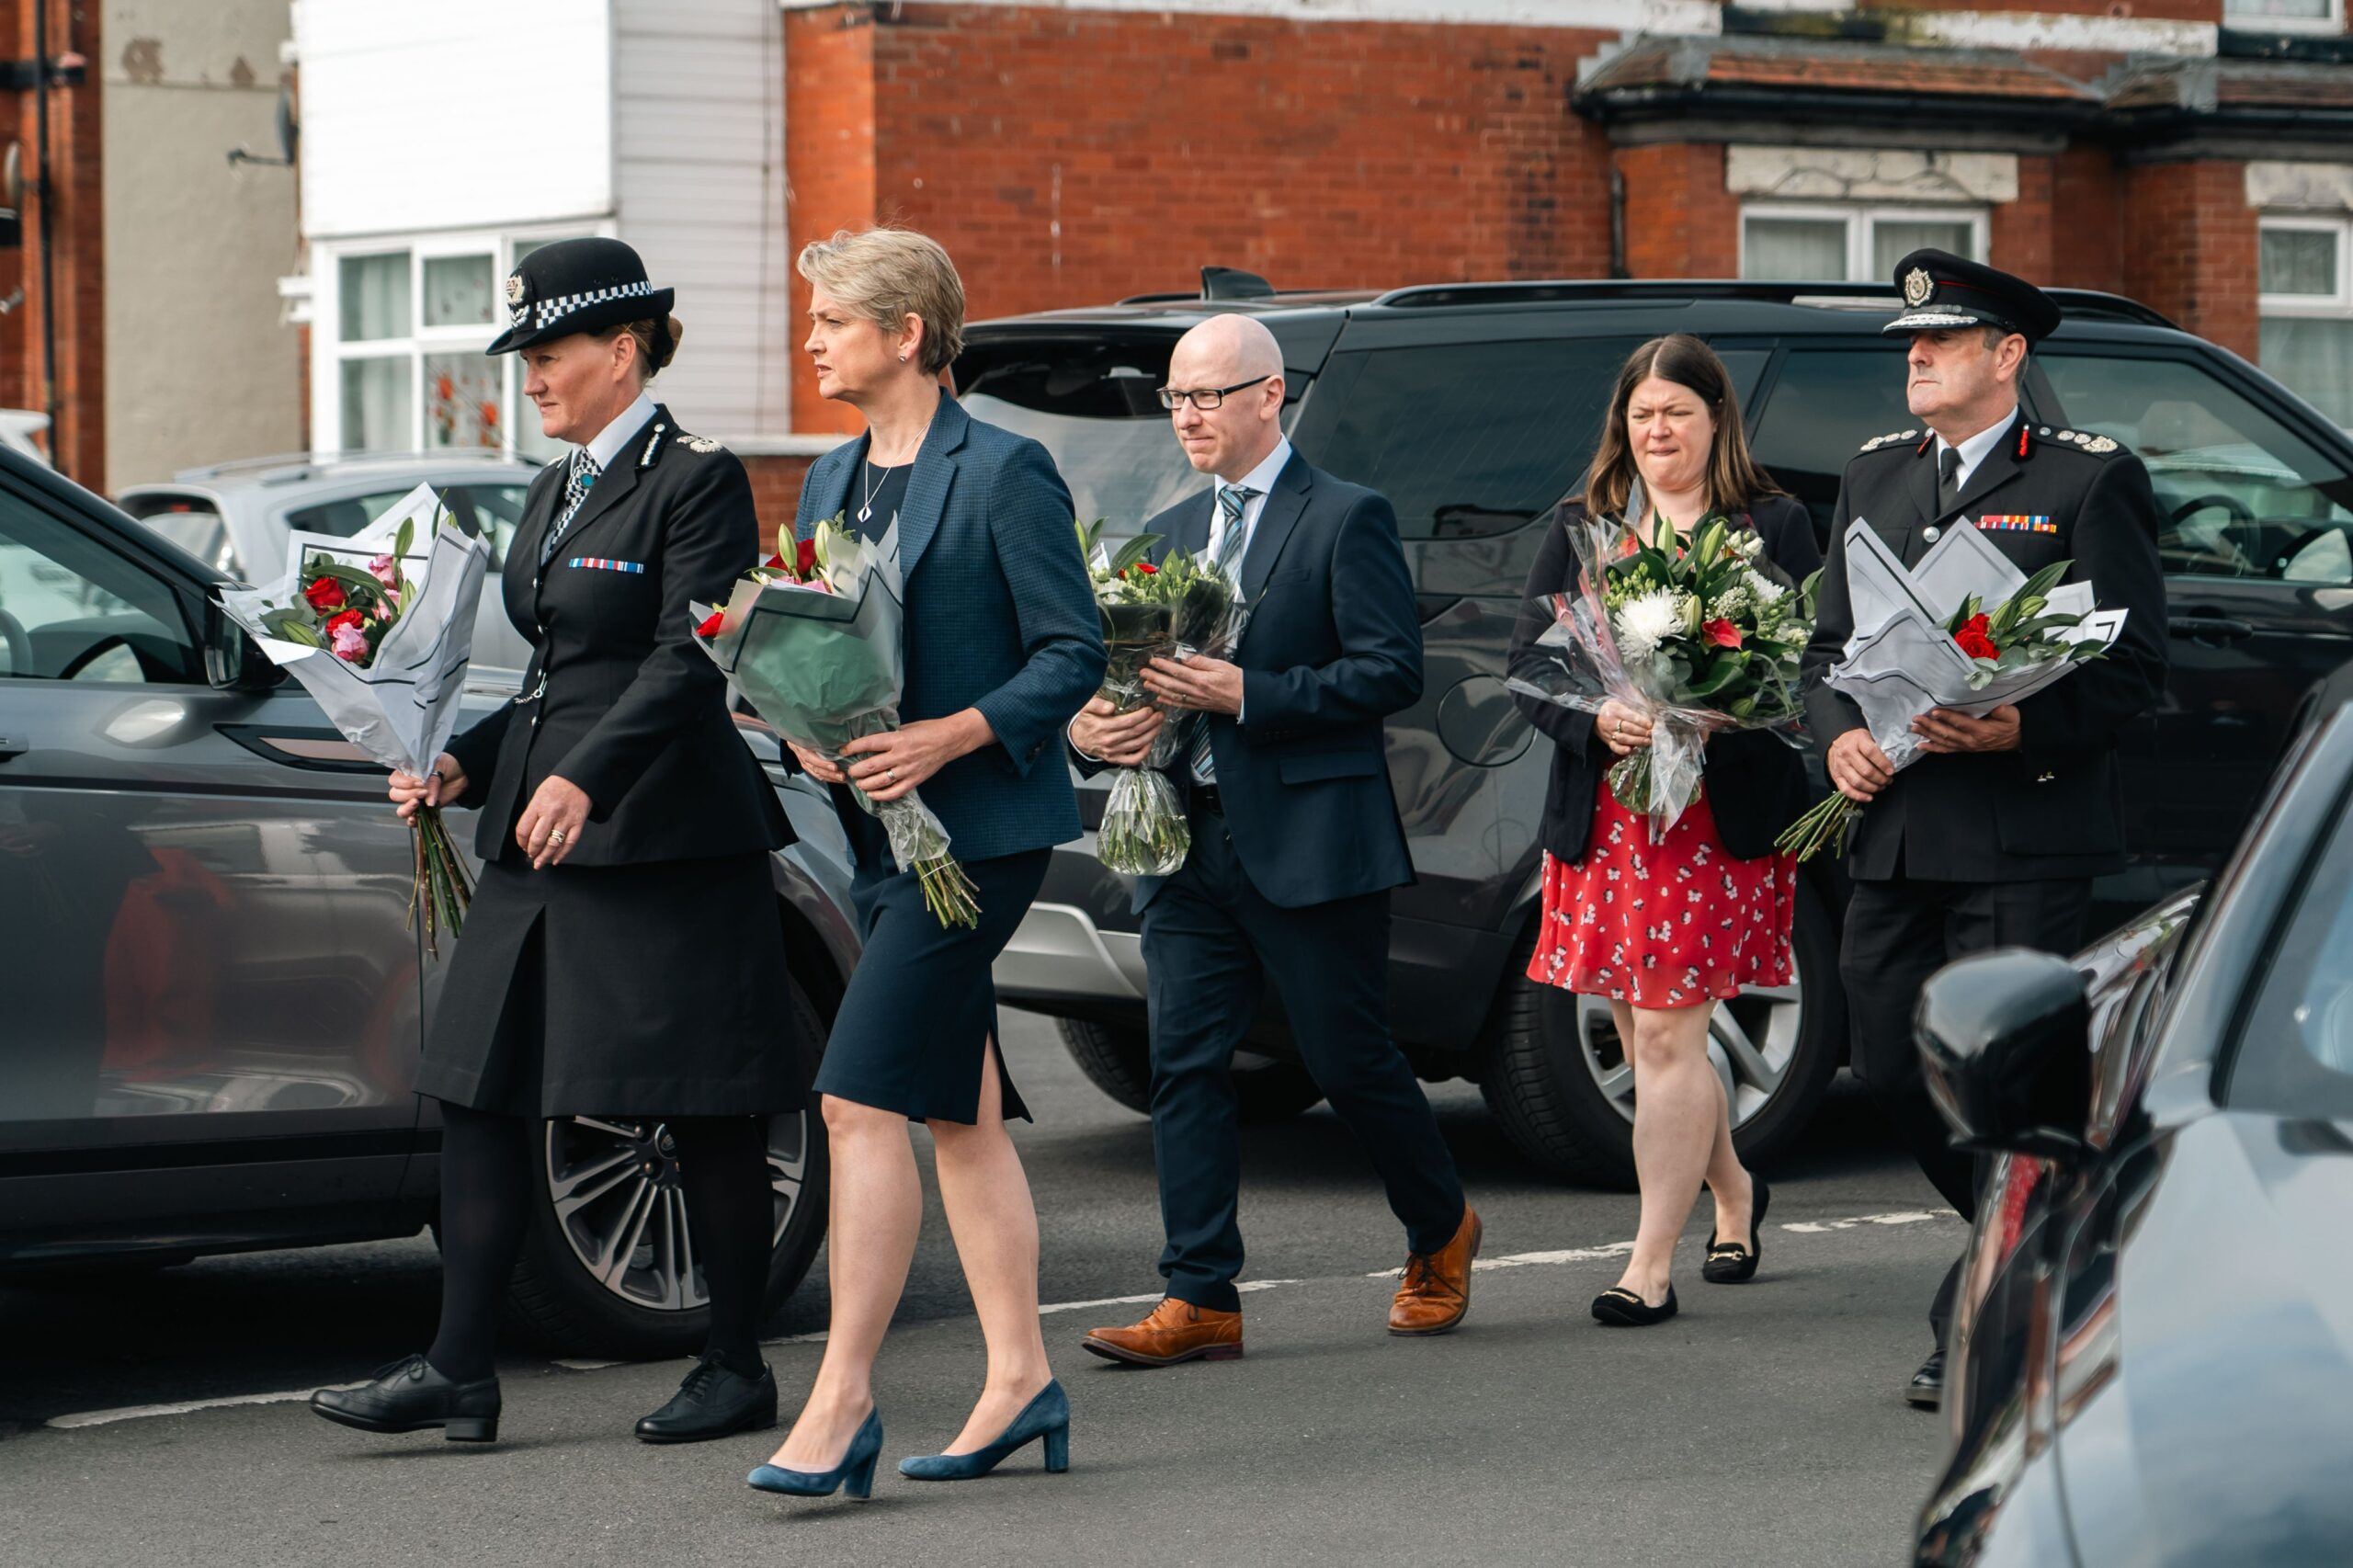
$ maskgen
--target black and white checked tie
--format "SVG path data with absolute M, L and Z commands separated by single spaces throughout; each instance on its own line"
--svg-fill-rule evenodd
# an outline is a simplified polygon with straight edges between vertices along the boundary
M 542 567 L 552 558 L 560 540 L 602 471 L 585 448 L 579 448 L 573 454 L 562 510 L 543 543 L 541 560 Z
M 1249 486 L 1220 485 L 1216 497 L 1222 518 L 1222 533 L 1214 557 L 1214 566 L 1237 577 L 1248 548 L 1250 530 L 1245 524 L 1248 502 L 1260 493 Z M 1195 717 L 1195 731 L 1189 759 L 1193 778 L 1203 784 L 1214 784 L 1215 770 L 1206 714 Z

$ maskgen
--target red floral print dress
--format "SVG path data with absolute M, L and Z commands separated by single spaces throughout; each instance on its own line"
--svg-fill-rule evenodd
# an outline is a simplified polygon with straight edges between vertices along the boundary
M 1743 987 L 1790 984 L 1797 866 L 1789 855 L 1742 860 L 1723 849 L 1705 793 L 1679 816 L 1662 842 L 1652 844 L 1647 818 L 1626 810 L 1604 780 L 1597 788 L 1596 812 L 1586 855 L 1569 863 L 1544 857 L 1541 924 L 1529 977 L 1549 984 L 1645 1008 L 1680 1008 L 1733 996 Z

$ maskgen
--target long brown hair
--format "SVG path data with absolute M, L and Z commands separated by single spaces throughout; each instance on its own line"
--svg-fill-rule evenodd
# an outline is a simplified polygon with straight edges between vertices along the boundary
M 1698 336 L 1678 333 L 1649 340 L 1632 352 L 1616 378 L 1601 438 L 1587 475 L 1584 499 L 1588 517 L 1599 519 L 1621 519 L 1637 472 L 1628 436 L 1628 408 L 1633 391 L 1653 375 L 1689 390 L 1708 406 L 1716 426 L 1706 472 L 1709 511 L 1737 516 L 1762 497 L 1785 494 L 1755 462 L 1747 443 L 1738 399 L 1733 394 L 1727 370 L 1714 351 Z M 1622 518 L 1633 525 L 1643 519 Z

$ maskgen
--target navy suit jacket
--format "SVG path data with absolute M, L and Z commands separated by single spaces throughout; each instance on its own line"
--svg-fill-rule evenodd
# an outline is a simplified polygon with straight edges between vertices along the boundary
M 1382 495 L 1316 470 L 1295 452 L 1275 482 L 1250 540 L 1240 580 L 1248 619 L 1233 660 L 1244 671 L 1244 719 L 1207 715 L 1217 786 L 1238 857 L 1256 891 L 1278 907 L 1295 908 L 1390 889 L 1415 880 L 1386 767 L 1382 722 L 1417 700 L 1423 685 L 1423 651 L 1414 592 L 1391 506 Z M 1200 554 L 1208 548 L 1213 499 L 1206 491 L 1153 517 L 1143 531 L 1163 535 L 1166 547 Z M 1190 792 L 1189 757 L 1166 770 L 1182 796 Z M 1136 908 L 1148 904 L 1163 879 L 1138 881 Z M 1081 757 L 1088 772 L 1104 766 Z
M 1068 842 L 1082 833 L 1071 780 L 1061 762 L 1063 727 L 1099 687 L 1106 661 L 1091 585 L 1075 538 L 1073 500 L 1045 449 L 1034 440 L 972 419 L 943 389 L 940 406 L 915 458 L 898 519 L 898 549 L 905 589 L 904 722 L 941 718 L 973 707 L 988 721 L 998 743 L 949 763 L 920 787 L 919 795 L 948 829 L 958 858 L 975 861 Z M 869 447 L 864 436 L 819 457 L 804 479 L 795 526 L 796 539 L 848 506 Z

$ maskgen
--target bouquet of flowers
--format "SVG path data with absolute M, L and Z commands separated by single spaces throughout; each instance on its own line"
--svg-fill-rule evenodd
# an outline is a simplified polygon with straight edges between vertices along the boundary
M 847 528 L 838 512 L 797 543 L 792 559 L 776 556 L 738 582 L 724 607 L 693 605 L 698 642 L 771 726 L 798 745 L 838 764 L 849 741 L 897 728 L 904 677 L 903 585 L 897 562 L 896 528 L 873 544 Z M 849 788 L 858 803 L 881 822 L 899 866 L 916 871 L 927 906 L 942 926 L 974 926 L 978 916 L 974 885 L 949 851 L 950 835 L 915 792 L 880 804 L 853 784 Z
M 1906 569 L 1862 518 L 1850 523 L 1846 538 L 1848 584 L 1856 630 L 1824 682 L 1859 704 L 1874 742 L 1899 771 L 1923 755 L 1911 721 L 1936 707 L 1977 717 L 2040 691 L 2080 662 L 2101 657 L 2124 626 L 2125 610 L 2097 611 L 2092 585 L 2059 584 L 2072 562 L 2053 562 L 2029 578 L 1970 526 L 1954 527 L 1911 569 Z M 1784 830 L 1776 846 L 1804 859 L 1825 848 L 1839 855 L 1863 807 L 1836 791 Z
M 1160 540 L 1157 535 L 1137 535 L 1113 554 L 1100 539 L 1102 521 L 1076 527 L 1082 551 L 1087 559 L 1108 660 L 1099 695 L 1128 713 L 1151 702 L 1142 679 L 1142 669 L 1155 657 L 1226 656 L 1238 640 L 1245 621 L 1239 587 L 1232 574 L 1183 551 L 1171 552 L 1156 566 L 1144 558 Z M 1142 875 L 1169 875 L 1181 867 L 1189 849 L 1189 828 L 1173 786 L 1163 771 L 1179 758 L 1194 733 L 1191 725 L 1164 724 L 1142 765 L 1115 769 L 1098 835 L 1098 858 L 1111 870 Z
M 297 533 L 290 538 L 287 574 L 265 587 L 221 590 L 222 608 L 251 634 L 271 662 L 291 671 L 348 740 L 383 766 L 422 777 L 429 772 L 455 728 L 481 589 L 492 551 L 488 541 L 460 528 L 430 486 L 422 484 L 376 522 L 351 538 Z M 473 886 L 439 809 L 427 807 L 415 812 L 411 927 L 422 915 L 428 950 L 438 955 L 438 931 L 460 932 Z
M 1706 738 L 1718 731 L 1778 730 L 1794 745 L 1802 714 L 1797 672 L 1812 627 L 1806 597 L 1762 556 L 1762 540 L 1720 516 L 1704 519 L 1687 540 L 1661 516 L 1648 542 L 1626 525 L 1606 522 L 1566 524 L 1580 566 L 1576 591 L 1549 597 L 1540 608 L 1552 623 L 1536 639 L 1537 658 L 1519 659 L 1506 686 L 1513 691 L 1593 713 L 1611 699 L 1643 712 L 1652 720 L 1652 745 L 1618 761 L 1606 777 L 1614 795 L 1629 811 L 1648 814 L 1655 843 L 1699 795 Z M 1640 515 L 1638 489 L 1628 513 Z

